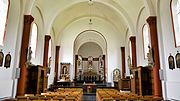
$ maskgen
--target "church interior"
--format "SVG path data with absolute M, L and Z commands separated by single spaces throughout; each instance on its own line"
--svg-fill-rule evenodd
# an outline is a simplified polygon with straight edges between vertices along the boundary
M 0 61 L 0 101 L 87 101 L 159 101 L 163 100 L 176 101 L 180 100 L 180 76 L 180 0 L 0 0 Z

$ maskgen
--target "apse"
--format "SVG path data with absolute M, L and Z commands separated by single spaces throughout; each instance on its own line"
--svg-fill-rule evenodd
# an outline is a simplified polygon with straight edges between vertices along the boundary
M 78 55 L 81 55 L 83 57 L 89 57 L 87 56 L 97 57 L 103 54 L 102 48 L 96 43 L 92 42 L 88 42 L 84 44 L 79 48 L 78 53 Z

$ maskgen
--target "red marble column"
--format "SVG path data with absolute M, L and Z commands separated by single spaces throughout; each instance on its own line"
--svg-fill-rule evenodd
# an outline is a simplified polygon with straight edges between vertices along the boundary
M 106 66 L 105 55 L 103 55 L 104 65 L 104 82 L 106 82 L 106 74 L 107 70 Z
M 137 66 L 136 53 L 136 37 L 135 36 L 131 36 L 130 39 L 131 43 L 132 55 L 132 68 L 136 68 Z
M 31 23 L 33 22 L 34 18 L 30 15 L 24 15 L 24 25 L 22 38 L 21 47 L 20 60 L 19 67 L 21 68 L 20 73 L 20 78 L 18 79 L 17 92 L 17 96 L 23 96 L 25 94 L 26 82 L 27 73 L 26 68 L 27 55 L 29 44 L 30 33 L 31 27 Z
M 43 67 L 46 68 L 48 64 L 48 53 L 49 45 L 49 41 L 51 38 L 51 36 L 47 35 L 45 35 L 44 49 L 44 54 L 43 63 Z M 45 72 L 45 74 L 46 74 L 46 73 Z
M 148 25 L 149 23 L 150 32 L 151 44 L 152 50 L 154 54 L 153 55 L 154 59 L 153 72 L 154 82 L 153 80 L 154 84 L 154 96 L 157 97 L 161 97 L 162 95 L 162 91 L 161 82 L 159 77 L 160 61 L 159 56 L 158 41 L 157 29 L 156 22 L 156 18 L 155 16 L 151 16 L 147 19 Z
M 75 80 L 77 80 L 77 65 L 78 55 L 75 55 Z
M 43 64 L 43 68 L 45 68 L 44 75 L 44 88 L 43 86 L 44 92 L 47 88 L 47 84 L 48 80 L 47 82 L 48 79 L 47 72 L 48 58 L 49 45 L 49 41 L 51 38 L 51 36 L 47 35 L 45 35 L 44 47 L 44 51 Z
M 60 46 L 56 46 L 56 50 L 55 63 L 55 80 L 53 81 L 57 81 L 58 79 L 58 69 L 59 57 Z
M 122 61 L 122 79 L 125 79 L 125 47 L 121 47 L 121 51 Z

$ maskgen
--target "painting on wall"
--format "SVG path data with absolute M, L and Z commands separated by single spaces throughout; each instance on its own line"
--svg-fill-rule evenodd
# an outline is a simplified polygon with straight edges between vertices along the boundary
M 178 51 L 175 57 L 176 59 L 176 64 L 177 68 L 180 68 L 180 55 L 179 51 Z
M 69 81 L 70 79 L 70 63 L 61 63 L 60 75 L 60 79 L 65 81 Z
M 174 57 L 171 55 L 171 52 L 168 58 L 169 68 L 170 69 L 172 70 L 175 69 Z
M 4 67 L 9 68 L 11 63 L 11 58 L 10 51 L 5 57 Z
M 4 53 L 2 52 L 2 48 L 0 51 L 0 64 L 1 68 L 3 65 Z
M 120 71 L 117 67 L 115 70 L 114 68 L 113 75 L 113 81 L 114 81 L 118 82 L 116 81 L 120 80 L 121 76 Z

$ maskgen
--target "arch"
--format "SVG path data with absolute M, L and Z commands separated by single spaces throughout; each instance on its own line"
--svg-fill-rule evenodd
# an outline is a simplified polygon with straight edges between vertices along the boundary
M 151 0 L 144 0 L 144 1 L 145 8 L 146 6 L 149 14 L 149 16 L 155 16 L 156 14 Z M 158 1 L 159 0 L 157 0 L 157 1 Z
M 112 6 L 112 5 L 105 2 L 95 1 L 97 2 L 111 8 L 115 11 L 118 13 L 116 14 L 120 14 L 123 18 L 126 23 L 126 26 L 127 24 L 129 28 L 133 33 L 134 31 L 134 29 L 132 21 L 126 11 L 121 7 L 120 6 L 116 7 Z M 46 33 L 47 31 L 47 33 L 50 32 L 50 31 L 52 27 L 53 23 L 60 13 L 71 7 L 80 3 L 83 3 L 85 1 L 78 1 L 80 2 L 77 1 L 75 2 L 71 4 L 70 4 L 66 7 L 61 10 L 59 9 L 51 19 L 46 27 L 47 27 Z
M 79 49 L 84 43 L 89 42 L 94 42 L 98 44 L 101 48 L 103 52 L 103 54 L 107 54 L 107 42 L 104 36 L 99 32 L 95 30 L 86 30 L 84 31 L 83 31 L 79 34 L 78 35 L 75 39 L 74 44 L 74 54 L 77 54 Z M 84 36 L 85 35 L 87 39 L 83 40 L 85 39 L 82 39 Z M 92 36 L 89 36 L 91 35 L 87 33 L 91 33 Z M 93 34 L 95 35 L 92 35 Z M 95 36 L 97 37 L 94 37 Z M 96 40 L 97 39 L 99 40 Z
M 142 6 L 140 10 L 139 11 L 138 16 L 136 22 L 136 32 L 138 32 L 138 28 L 140 17 L 143 11 L 144 9 L 145 11 L 145 6 Z
M 41 10 L 40 6 L 38 6 L 37 3 L 35 7 L 37 8 L 37 9 L 39 13 L 42 20 L 42 23 L 43 27 L 41 28 L 44 28 L 45 27 L 44 22 L 44 18 L 42 13 Z

